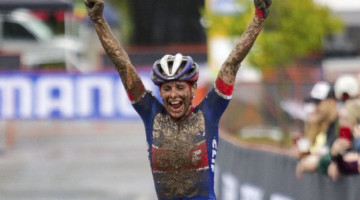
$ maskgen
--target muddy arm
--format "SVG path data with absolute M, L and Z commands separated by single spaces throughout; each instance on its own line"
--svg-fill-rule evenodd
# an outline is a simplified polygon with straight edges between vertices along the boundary
M 257 37 L 263 28 L 265 20 L 269 13 L 268 9 L 271 4 L 271 0 L 254 0 L 256 10 L 256 14 L 246 30 L 238 40 L 234 48 L 226 60 L 223 64 L 218 75 L 218 80 L 220 77 L 225 84 L 230 85 L 234 85 L 237 72 L 239 68 L 241 63 L 244 59 L 250 50 L 254 43 Z
M 88 10 L 88 14 L 90 18 L 94 24 L 95 28 L 102 45 L 106 53 L 114 64 L 120 76 L 126 90 L 131 101 L 134 103 L 139 101 L 145 92 L 145 88 L 136 70 L 132 64 L 127 54 L 124 49 L 119 42 L 115 37 L 112 32 L 108 24 L 103 16 L 104 0 L 85 0 L 84 2 Z

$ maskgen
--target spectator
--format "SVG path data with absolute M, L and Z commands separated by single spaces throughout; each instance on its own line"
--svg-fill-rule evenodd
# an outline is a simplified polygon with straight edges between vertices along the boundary
M 340 113 L 340 123 L 341 127 L 338 139 L 334 143 L 331 149 L 330 154 L 334 166 L 338 168 L 336 171 L 336 169 L 329 171 L 329 176 L 336 180 L 339 175 L 344 175 L 359 174 L 359 155 L 360 151 L 359 147 L 360 135 L 360 99 L 354 99 L 346 101 L 345 106 L 341 109 Z M 356 147 L 355 149 L 351 147 Z
M 315 84 L 310 93 L 310 97 L 305 100 L 307 103 L 311 103 L 315 105 L 315 109 L 311 112 L 309 114 L 305 123 L 305 137 L 309 139 L 312 145 L 311 152 L 315 153 L 316 151 L 322 155 L 326 153 L 333 142 L 336 138 L 336 128 L 337 116 L 336 103 L 334 91 L 330 84 L 322 81 Z
M 311 151 L 312 154 L 306 156 L 301 159 L 298 164 L 296 170 L 296 174 L 298 178 L 302 177 L 303 172 L 312 172 L 316 170 L 318 166 L 320 158 L 328 153 L 330 147 L 337 137 L 338 117 L 336 106 L 336 102 L 334 90 L 330 84 L 322 81 L 315 84 L 311 90 L 310 97 L 306 99 L 306 102 L 315 104 L 315 109 L 309 115 L 306 122 L 305 127 L 305 138 L 308 138 L 311 142 L 312 146 Z M 328 160 L 330 161 L 330 157 Z

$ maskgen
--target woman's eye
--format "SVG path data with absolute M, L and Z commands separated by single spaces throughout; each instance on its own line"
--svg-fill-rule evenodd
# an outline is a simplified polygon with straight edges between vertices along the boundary
M 170 91 L 170 88 L 168 87 L 163 87 L 163 90 L 166 91 Z
M 182 85 L 178 86 L 177 85 L 177 89 L 182 90 L 184 89 L 184 86 L 180 86 Z

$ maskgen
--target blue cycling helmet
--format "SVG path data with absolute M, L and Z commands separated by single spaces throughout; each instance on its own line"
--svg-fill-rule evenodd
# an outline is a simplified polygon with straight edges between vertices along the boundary
M 156 61 L 153 66 L 150 76 L 155 85 L 160 85 L 166 82 L 175 81 L 185 81 L 191 83 L 197 82 L 199 75 L 199 68 L 197 64 L 193 60 L 190 56 L 184 56 L 179 53 L 174 56 L 172 55 L 164 55 L 161 59 Z

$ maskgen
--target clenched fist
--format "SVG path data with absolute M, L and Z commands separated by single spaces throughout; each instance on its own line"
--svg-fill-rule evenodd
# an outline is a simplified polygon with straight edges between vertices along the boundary
M 331 156 L 333 156 L 334 157 L 339 155 L 340 154 L 344 153 L 345 151 L 351 147 L 351 142 L 349 140 L 341 138 L 339 138 L 335 140 L 331 148 L 331 152 L 330 150 Z
M 94 20 L 100 17 L 102 17 L 103 13 L 104 5 L 104 0 L 84 0 L 85 6 L 86 4 L 88 14 L 91 20 Z
M 269 9 L 268 9 L 270 6 L 272 2 L 272 0 L 254 0 L 254 4 L 256 9 L 256 15 L 261 18 L 267 18 L 267 17 L 269 14 Z

